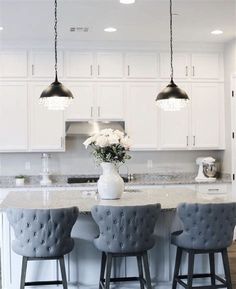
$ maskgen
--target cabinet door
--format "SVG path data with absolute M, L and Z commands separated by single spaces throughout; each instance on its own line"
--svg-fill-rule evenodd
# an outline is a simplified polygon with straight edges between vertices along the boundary
M 0 77 L 22 78 L 27 77 L 27 52 L 25 51 L 1 51 L 0 54 Z
M 69 51 L 65 53 L 65 69 L 66 77 L 71 78 L 90 78 L 94 76 L 93 65 L 94 60 L 93 58 L 93 54 L 89 52 L 87 52 Z
M 221 95 L 220 91 L 219 84 L 211 84 L 205 83 L 203 84 L 193 84 L 192 88 L 192 142 L 193 148 L 207 149 L 210 148 L 214 149 L 220 147 L 220 133 L 221 109 L 220 110 L 221 102 Z
M 55 76 L 54 67 L 55 63 L 55 59 L 54 52 L 52 51 L 32 51 L 31 54 L 31 62 L 30 69 L 31 77 L 36 78 L 50 78 L 50 81 L 53 82 Z M 62 52 L 58 52 L 58 69 L 59 77 L 63 77 L 63 59 Z
M 98 117 L 98 118 L 106 120 L 122 120 L 124 117 L 124 92 L 123 85 L 118 83 L 104 83 L 98 85 L 97 97 Z
M 190 73 L 190 58 L 188 54 L 186 53 L 175 53 L 174 56 L 174 73 L 175 79 L 186 79 L 189 77 Z M 170 53 L 161 53 L 160 56 L 160 77 L 163 78 L 170 78 Z
M 126 101 L 126 130 L 131 139 L 132 149 L 137 150 L 157 150 L 157 144 L 157 108 L 155 104 L 155 100 L 159 87 L 154 84 L 130 84 L 128 88 L 128 93 Z
M 40 102 L 39 98 L 42 91 L 47 87 L 48 83 L 39 83 L 37 84 L 32 84 L 29 91 L 30 113 L 30 149 L 33 151 L 64 151 L 64 137 L 65 133 L 63 111 L 57 111 L 49 110 Z
M 66 84 L 72 92 L 74 97 L 70 106 L 66 109 L 65 114 L 65 118 L 68 122 L 68 120 L 74 121 L 72 120 L 89 120 L 93 118 L 95 113 L 94 100 L 94 88 L 92 84 L 87 84 L 77 83 L 79 84 L 66 83 Z
M 0 84 L 0 113 L 1 117 L 0 128 L 0 151 L 26 151 L 28 148 L 27 136 L 28 138 L 27 123 L 28 119 L 27 118 L 28 113 L 27 106 L 27 84 L 8 83 Z
M 206 54 L 198 53 L 194 53 L 196 54 L 192 54 L 192 77 L 198 79 L 218 79 L 220 75 L 219 53 L 204 53 Z
M 97 66 L 98 64 L 97 70 L 98 68 L 97 73 L 99 78 L 122 78 L 123 76 L 123 57 L 122 53 L 98 53 L 97 56 Z
M 162 149 L 187 149 L 189 146 L 189 132 L 190 126 L 189 128 L 190 117 L 189 113 L 191 104 L 189 103 L 187 106 L 179 111 L 170 112 L 164 111 L 160 108 L 158 109 L 159 113 L 160 125 L 160 145 Z M 190 89 L 189 85 L 178 83 L 178 86 L 186 91 L 190 98 Z
M 132 78 L 156 78 L 158 73 L 158 68 L 157 70 L 158 65 L 157 54 L 153 53 L 127 53 L 126 56 L 126 61 L 127 77 Z

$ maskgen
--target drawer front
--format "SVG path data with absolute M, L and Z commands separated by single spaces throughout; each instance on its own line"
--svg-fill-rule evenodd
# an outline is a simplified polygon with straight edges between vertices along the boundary
M 199 186 L 198 184 L 197 190 L 199 193 L 206 194 L 226 194 L 228 191 L 228 185 L 226 184 L 200 184 Z

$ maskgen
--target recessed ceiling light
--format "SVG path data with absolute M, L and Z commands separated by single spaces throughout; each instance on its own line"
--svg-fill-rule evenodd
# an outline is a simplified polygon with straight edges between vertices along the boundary
M 106 32 L 111 32 L 109 33 L 114 32 L 118 31 L 117 30 L 116 28 L 112 27 L 108 27 L 103 30 Z
M 0 31 L 4 30 L 2 29 L 4 28 L 0 26 Z
M 134 4 L 135 2 L 135 0 L 120 0 L 120 3 L 125 4 Z
M 213 30 L 211 33 L 211 34 L 215 35 L 219 35 L 224 33 L 223 32 L 222 30 Z

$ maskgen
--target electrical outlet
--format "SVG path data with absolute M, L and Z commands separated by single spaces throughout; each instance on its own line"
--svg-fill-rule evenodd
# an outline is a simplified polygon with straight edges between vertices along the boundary
M 28 160 L 26 163 L 25 161 L 25 170 L 30 170 L 31 168 L 31 164 Z
M 149 169 L 153 168 L 153 161 L 151 160 L 147 160 L 147 168 Z

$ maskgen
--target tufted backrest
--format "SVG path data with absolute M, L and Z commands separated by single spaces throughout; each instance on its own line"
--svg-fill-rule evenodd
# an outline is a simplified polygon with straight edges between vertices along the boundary
M 7 209 L 6 213 L 10 224 L 13 227 L 16 239 L 12 242 L 12 248 L 17 254 L 28 257 L 56 257 L 64 255 L 70 252 L 73 248 L 74 242 L 70 235 L 73 226 L 78 216 L 78 208 L 74 207 L 70 208 L 50 209 L 25 209 L 15 208 Z
M 92 215 L 95 221 L 99 225 L 100 234 L 98 238 L 94 240 L 95 246 L 100 250 L 105 252 L 120 253 L 132 253 L 145 251 L 152 248 L 155 243 L 154 229 L 161 208 L 160 204 L 152 204 L 154 205 L 138 206 L 127 206 L 123 207 L 117 206 L 105 206 L 99 205 L 92 208 Z
M 228 248 L 231 244 L 233 239 L 233 234 L 236 222 L 236 203 L 208 204 L 189 204 L 183 203 L 178 206 L 177 211 L 179 217 L 183 224 L 183 232 L 177 238 L 177 244 L 181 247 L 192 249 L 200 249 L 202 250 Z

